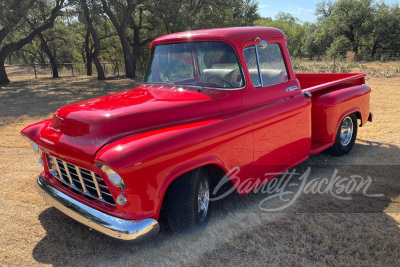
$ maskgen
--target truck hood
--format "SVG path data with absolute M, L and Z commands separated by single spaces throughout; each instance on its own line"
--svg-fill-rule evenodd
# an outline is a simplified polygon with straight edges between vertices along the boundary
M 195 89 L 175 86 L 157 85 L 142 85 L 138 88 L 81 102 L 64 107 L 56 111 L 51 122 L 43 127 L 34 140 L 40 147 L 65 158 L 70 158 L 76 161 L 91 161 L 98 150 L 106 144 L 114 140 L 137 133 L 163 128 L 189 122 L 200 121 L 217 115 L 221 113 L 218 102 L 209 96 L 196 92 Z

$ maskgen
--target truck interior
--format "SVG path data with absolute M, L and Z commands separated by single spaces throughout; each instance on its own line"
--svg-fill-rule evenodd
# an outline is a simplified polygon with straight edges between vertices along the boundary
M 188 43 L 166 44 L 157 46 L 152 49 L 151 56 L 145 73 L 143 82 L 148 83 L 157 83 L 179 85 L 188 85 L 203 86 L 217 88 L 240 88 L 244 86 L 244 81 L 243 76 L 238 59 L 233 49 L 228 44 L 221 42 L 192 42 Z

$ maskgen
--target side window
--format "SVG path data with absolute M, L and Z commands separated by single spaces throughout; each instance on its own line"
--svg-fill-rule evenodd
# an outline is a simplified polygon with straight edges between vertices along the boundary
M 256 53 L 258 53 L 259 69 L 261 73 L 261 83 L 263 87 L 281 83 L 288 81 L 288 76 L 287 71 L 282 53 L 279 44 L 275 43 L 271 43 L 266 46 L 268 47 L 262 48 L 258 45 L 249 47 L 244 50 L 245 54 L 247 65 L 248 63 L 249 72 L 254 85 L 257 86 L 257 83 L 259 83 L 260 77 L 257 67 L 257 61 L 256 63 L 255 70 L 253 65 L 249 65 L 247 57 L 248 57 L 248 53 L 246 51 L 251 48 L 255 51 L 254 53 L 256 60 L 257 60 Z
M 250 74 L 251 80 L 254 86 L 259 87 L 261 86 L 261 83 L 258 68 L 257 57 L 257 53 L 255 45 L 244 49 L 244 53 L 246 61 L 247 66 Z
M 288 80 L 287 72 L 284 60 L 281 51 L 280 46 L 276 43 L 270 43 L 267 47 L 262 49 L 258 45 L 258 49 L 259 60 L 263 86 L 267 86 L 277 84 L 284 82 Z

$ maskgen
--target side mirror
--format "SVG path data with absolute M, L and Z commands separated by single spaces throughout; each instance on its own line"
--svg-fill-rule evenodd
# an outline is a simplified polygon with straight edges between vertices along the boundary
M 259 40 L 260 41 L 259 45 L 261 49 L 266 48 L 268 45 L 266 41 L 261 39 L 261 38 L 258 37 L 254 40 L 257 41 Z

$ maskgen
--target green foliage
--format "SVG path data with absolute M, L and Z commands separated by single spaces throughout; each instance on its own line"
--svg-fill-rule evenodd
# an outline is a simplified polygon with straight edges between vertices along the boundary
M 280 13 L 274 18 L 261 18 L 258 12 L 258 3 L 254 0 L 194 0 L 190 1 L 180 0 L 86 0 L 92 21 L 100 42 L 99 60 L 103 62 L 119 62 L 120 69 L 124 68 L 125 57 L 119 30 L 105 12 L 103 2 L 107 3 L 118 22 L 122 24 L 128 6 L 133 3 L 134 7 L 132 13 L 127 17 L 125 30 L 128 49 L 136 61 L 138 71 L 144 70 L 149 55 L 148 44 L 158 36 L 174 32 L 199 29 L 238 26 L 265 26 L 279 28 L 286 34 L 290 54 L 295 57 L 324 58 L 339 58 L 351 54 L 355 60 L 366 59 L 387 59 L 393 57 L 400 57 L 400 8 L 398 3 L 390 5 L 383 2 L 375 2 L 371 0 L 339 0 L 335 2 L 327 1 L 320 2 L 316 7 L 317 20 L 313 23 L 304 23 L 288 13 Z M 79 0 L 69 0 L 55 21 L 53 27 L 42 32 L 46 43 L 58 63 L 77 62 L 86 62 L 88 53 L 93 53 L 94 42 L 88 31 L 84 14 Z M 45 22 L 51 12 L 55 1 L 49 0 L 0 0 L 0 51 L 6 44 L 16 43 Z M 8 55 L 6 62 L 11 64 L 22 63 L 48 63 L 49 59 L 43 48 L 41 40 L 37 37 Z M 321 65 L 319 69 L 327 72 L 332 70 Z
M 400 30 L 398 26 L 400 23 L 400 12 L 398 3 L 391 6 L 382 2 L 376 4 L 371 0 L 340 0 L 336 2 L 322 2 L 317 5 L 316 15 L 320 16 L 316 24 L 315 36 L 309 36 L 316 41 L 321 40 L 329 40 L 329 44 L 325 46 L 325 51 L 328 56 L 332 57 L 343 56 L 349 51 L 354 52 L 358 58 L 374 58 L 378 52 L 399 49 Z M 314 42 L 310 40 L 311 45 Z
M 209 0 L 211 1 L 197 0 L 190 1 L 182 0 L 155 0 L 154 5 L 152 10 L 164 27 L 164 33 L 170 33 L 190 30 L 210 28 L 228 27 L 237 26 L 252 26 L 256 20 L 260 18 L 258 11 L 258 4 L 253 0 Z
M 305 36 L 306 28 L 299 20 L 288 13 L 279 13 L 273 21 L 271 18 L 264 18 L 256 21 L 255 24 L 257 26 L 264 26 L 277 28 L 283 31 L 287 37 L 287 41 L 289 50 L 292 55 L 296 56 L 301 55 L 302 51 L 302 47 L 305 40 Z

